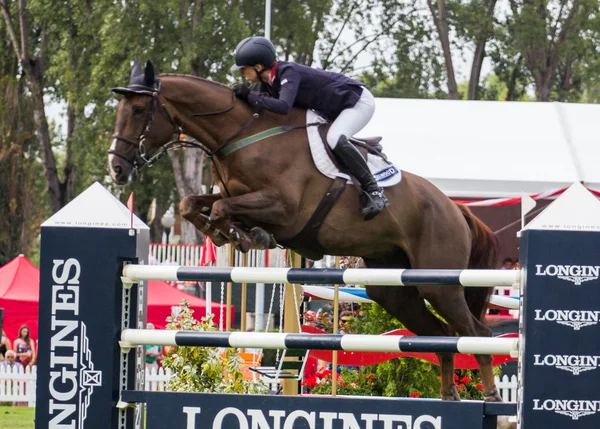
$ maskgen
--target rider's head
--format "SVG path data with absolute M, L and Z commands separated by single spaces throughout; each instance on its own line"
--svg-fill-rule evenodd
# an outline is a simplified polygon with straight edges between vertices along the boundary
M 252 82 L 267 82 L 270 70 L 273 65 L 276 61 L 276 53 L 275 48 L 269 40 L 263 37 L 250 37 L 241 41 L 237 46 L 235 52 L 235 65 L 230 69 L 233 71 L 239 70 L 246 79 Z

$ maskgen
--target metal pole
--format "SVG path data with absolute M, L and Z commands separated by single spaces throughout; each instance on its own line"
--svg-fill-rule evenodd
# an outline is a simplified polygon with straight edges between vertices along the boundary
M 271 0 L 266 0 L 265 13 L 265 38 L 269 39 L 270 41 L 271 37 Z
M 338 334 L 339 326 L 339 284 L 334 284 L 334 303 L 333 308 L 334 312 L 333 317 L 333 334 Z M 337 379 L 338 359 L 338 355 L 337 351 L 332 351 L 332 396 L 336 396 L 337 392 Z M 335 258 L 335 268 L 339 269 L 340 265 L 338 255 Z
M 264 310 L 265 288 L 265 283 L 260 282 L 256 283 L 255 296 L 255 324 L 254 328 L 256 332 L 261 331 L 265 329 Z M 268 250 L 265 250 L 257 252 L 257 257 L 258 255 L 256 266 L 261 267 L 267 267 L 268 265 L 266 258 Z
M 227 303 L 226 311 L 226 321 L 225 328 L 227 332 L 231 331 L 232 313 L 231 315 L 232 295 L 232 282 L 227 282 L 226 287 L 226 305 Z M 235 249 L 233 245 L 230 242 L 228 245 L 228 266 L 232 267 L 234 263 Z
M 284 333 L 297 333 L 301 330 L 299 328 L 298 313 L 299 309 L 295 305 L 301 302 L 301 287 L 297 284 L 288 284 L 285 289 L 284 308 Z M 299 391 L 299 384 L 297 379 L 282 379 L 281 381 L 283 393 L 284 396 L 294 395 L 298 395 Z M 292 266 L 295 268 L 301 268 L 301 256 L 293 251 L 292 254 Z
M 247 302 L 246 304 L 247 298 L 247 283 L 242 283 L 241 298 L 241 313 L 240 328 L 241 332 L 246 332 L 246 324 Z M 247 267 L 248 265 L 248 254 L 244 253 L 242 256 L 242 266 Z
M 255 290 L 255 331 L 261 331 L 265 328 L 264 323 L 264 310 L 265 288 L 265 283 L 257 283 Z M 266 0 L 265 11 L 265 26 L 264 33 L 266 38 L 270 40 L 271 36 L 270 28 L 271 26 L 271 0 Z M 260 253 L 265 254 L 268 250 Z M 265 267 L 266 265 L 260 265 Z

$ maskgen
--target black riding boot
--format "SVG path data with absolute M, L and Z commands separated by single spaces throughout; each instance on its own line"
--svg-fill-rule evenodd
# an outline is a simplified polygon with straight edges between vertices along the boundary
M 359 181 L 364 192 L 361 196 L 361 211 L 365 220 L 371 220 L 378 214 L 388 205 L 388 201 L 383 192 L 383 189 L 379 187 L 376 180 L 371 173 L 364 158 L 358 150 L 342 135 L 339 140 L 333 151 L 336 156 L 347 169 L 349 173 Z

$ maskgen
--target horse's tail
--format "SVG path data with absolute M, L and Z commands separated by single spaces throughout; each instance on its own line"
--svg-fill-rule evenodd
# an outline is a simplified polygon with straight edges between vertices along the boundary
M 497 268 L 499 249 L 499 241 L 495 233 L 473 214 L 470 209 L 463 205 L 457 204 L 468 224 L 472 237 L 471 251 L 468 266 L 469 269 L 492 269 Z M 489 303 L 489 299 L 493 291 L 493 287 L 488 288 L 473 287 L 469 288 L 465 288 L 465 297 L 471 313 L 481 321 L 484 321 L 487 308 Z

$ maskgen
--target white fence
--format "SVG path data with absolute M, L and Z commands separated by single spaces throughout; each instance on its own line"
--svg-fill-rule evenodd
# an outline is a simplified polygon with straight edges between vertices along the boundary
M 12 368 L 0 366 L 0 402 L 10 402 L 25 403 L 30 407 L 35 407 L 36 391 L 36 367 L 24 367 L 20 365 Z
M 154 265 L 159 265 L 163 264 L 168 265 L 193 266 L 199 266 L 202 256 L 202 245 L 152 243 L 150 246 L 150 257 L 149 264 Z
M 517 402 L 517 377 L 518 376 L 514 375 L 509 378 L 508 375 L 503 375 L 501 378 L 497 376 L 495 378 L 495 382 L 497 387 L 504 402 Z
M 0 402 L 11 402 L 27 404 L 30 407 L 35 407 L 36 381 L 36 366 L 24 368 L 19 366 L 15 373 L 8 368 L 0 368 Z M 170 370 L 158 369 L 154 368 L 150 370 L 146 369 L 145 376 L 145 391 L 165 391 L 166 384 L 170 377 Z M 516 402 L 517 380 L 516 376 L 509 377 L 505 375 L 501 377 L 495 377 L 496 384 L 504 401 L 509 402 Z

